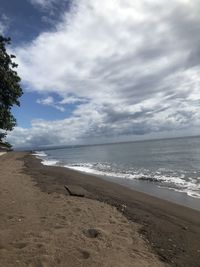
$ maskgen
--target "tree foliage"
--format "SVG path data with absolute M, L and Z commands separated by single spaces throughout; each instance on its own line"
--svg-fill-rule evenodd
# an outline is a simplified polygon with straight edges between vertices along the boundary
M 18 65 L 14 62 L 13 61 L 14 55 L 9 55 L 6 50 L 6 45 L 10 44 L 11 40 L 10 38 L 6 38 L 0 35 L 0 141 L 4 138 L 6 134 L 5 132 L 7 131 L 11 131 L 16 124 L 16 120 L 12 114 L 11 111 L 12 106 L 15 105 L 20 106 L 19 98 L 21 97 L 23 93 L 20 84 L 20 78 L 17 73 L 15 69 Z

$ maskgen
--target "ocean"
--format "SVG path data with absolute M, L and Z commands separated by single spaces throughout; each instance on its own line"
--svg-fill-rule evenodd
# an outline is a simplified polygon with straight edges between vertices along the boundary
M 41 159 L 44 165 L 57 166 L 61 166 L 88 173 L 98 175 L 110 180 L 114 179 L 123 184 L 135 187 L 142 191 L 147 191 L 148 187 L 152 189 L 159 188 L 167 189 L 167 192 L 172 191 L 181 193 L 182 195 L 200 199 L 200 137 L 186 137 L 182 138 L 142 141 L 99 145 L 77 146 L 48 150 L 36 151 L 35 155 Z

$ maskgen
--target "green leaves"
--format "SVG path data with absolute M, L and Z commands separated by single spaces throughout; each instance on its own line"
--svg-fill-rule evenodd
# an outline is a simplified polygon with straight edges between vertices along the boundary
M 15 56 L 11 54 L 11 55 L 8 54 L 6 50 L 6 45 L 10 44 L 11 43 L 11 39 L 10 38 L 6 38 L 0 35 L 0 130 L 11 131 L 16 124 L 16 120 L 13 116 L 11 112 L 11 109 L 13 105 L 15 105 L 19 106 L 20 104 L 19 99 L 22 95 L 23 94 L 22 89 L 20 85 L 21 80 L 17 73 L 14 69 L 17 68 L 18 65 L 14 62 L 11 60 L 16 57 Z M 1 141 L 3 137 L 2 136 L 4 135 L 0 135 L 0 141 Z

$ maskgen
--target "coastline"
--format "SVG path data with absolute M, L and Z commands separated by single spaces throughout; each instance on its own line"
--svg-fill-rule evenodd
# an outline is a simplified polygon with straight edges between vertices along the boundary
M 154 251 L 164 262 L 168 263 L 172 266 L 199 266 L 200 258 L 200 212 L 174 203 L 172 203 L 126 187 L 94 176 L 82 173 L 66 168 L 42 165 L 40 160 L 31 155 L 27 155 L 23 159 L 26 167 L 24 171 L 30 175 L 43 192 L 52 193 L 56 192 L 63 195 L 67 194 L 64 185 L 69 185 L 81 187 L 84 191 L 87 198 L 97 200 L 111 205 L 115 207 L 120 211 L 131 221 L 142 225 L 140 232 L 149 243 Z
M 99 176 L 99 177 L 112 182 L 117 183 L 123 186 L 125 186 L 136 191 L 138 191 L 157 198 L 168 201 L 169 202 L 193 209 L 200 211 L 200 198 L 191 197 L 184 192 L 175 191 L 174 189 L 170 189 L 165 187 L 161 187 L 151 183 L 152 182 L 142 181 L 137 180 L 135 181 L 126 179 L 122 179 L 117 177 L 103 177 Z
M 11 152 L 1 158 L 0 163 L 0 266 L 13 267 L 56 267 L 64 267 L 68 266 L 73 267 L 100 267 L 152 267 L 168 267 L 169 265 L 159 259 L 159 257 L 153 252 L 149 243 L 140 234 L 141 225 L 128 221 L 126 217 L 114 207 L 96 200 L 85 197 L 77 197 L 69 195 L 65 190 L 65 194 L 60 193 L 55 190 L 55 184 L 51 184 L 53 191 L 49 193 L 40 190 L 35 179 L 34 175 L 30 176 L 25 165 L 25 161 L 32 160 L 25 152 Z M 28 169 L 31 171 L 39 171 L 38 175 L 43 177 L 43 170 Z M 48 185 L 48 177 L 45 177 Z

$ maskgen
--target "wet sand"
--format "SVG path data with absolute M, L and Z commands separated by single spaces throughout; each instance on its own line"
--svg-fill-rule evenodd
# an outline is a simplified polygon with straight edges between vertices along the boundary
M 77 197 L 71 196 L 67 193 L 62 184 L 51 184 L 50 179 L 48 182 L 48 176 L 44 176 L 43 169 L 39 162 L 25 153 L 8 153 L 0 157 L 0 266 L 5 267 L 55 267 L 59 266 L 64 267 L 89 267 L 116 267 L 139 267 L 151 267 L 149 266 L 161 267 L 168 266 L 157 257 L 152 251 L 151 247 L 148 242 L 143 239 L 140 233 L 141 225 L 128 221 L 126 217 L 114 207 L 102 202 L 84 197 Z M 43 190 L 42 186 L 38 188 L 39 180 L 41 185 L 45 183 L 52 190 Z M 61 189 L 56 191 L 56 186 Z M 45 170 L 48 173 L 51 169 Z M 29 164 L 33 166 L 28 168 Z
M 119 177 L 98 176 L 106 180 L 114 182 L 140 192 L 159 198 L 175 203 L 179 205 L 188 207 L 192 209 L 196 209 L 196 210 L 200 211 L 200 198 L 195 198 L 188 195 L 187 193 L 183 192 L 179 192 L 168 188 L 162 187 L 157 186 L 156 183 L 148 182 L 150 181 L 144 181 L 127 179 L 117 178 Z

